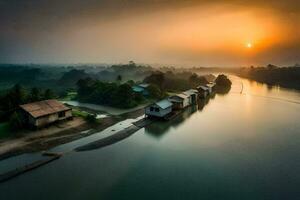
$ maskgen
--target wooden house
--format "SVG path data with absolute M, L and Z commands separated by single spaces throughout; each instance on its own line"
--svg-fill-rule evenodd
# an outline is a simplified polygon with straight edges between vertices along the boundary
M 132 85 L 132 90 L 136 93 L 143 94 L 141 95 L 147 96 L 149 95 L 149 91 L 148 90 L 149 84 L 147 84 L 143 83 L 145 84 L 141 84 L 133 86 Z
M 190 105 L 190 103 L 189 96 L 186 95 L 182 93 L 181 94 L 177 94 L 170 97 L 169 96 L 169 101 L 173 103 L 173 108 L 176 109 L 182 109 Z
M 43 101 L 35 102 L 27 104 L 22 105 L 20 106 L 22 114 L 27 125 L 34 128 L 38 128 L 46 126 L 55 122 L 63 120 L 72 118 L 72 109 L 66 106 L 62 103 L 56 100 L 45 100 Z
M 173 104 L 169 100 L 165 99 L 150 105 L 145 108 L 145 115 L 149 117 L 157 117 L 162 118 L 166 116 L 172 112 L 172 108 Z
M 216 85 L 215 83 L 209 83 L 207 84 L 206 85 L 206 86 L 209 90 L 210 95 L 214 90 Z
M 191 105 L 195 104 L 197 103 L 198 95 L 198 91 L 193 89 L 189 89 L 191 90 L 188 90 L 182 93 L 185 94 L 187 96 L 188 96 L 190 106 Z
M 197 88 L 198 94 L 200 98 L 206 98 L 210 93 L 209 92 L 209 88 L 205 86 L 198 86 Z

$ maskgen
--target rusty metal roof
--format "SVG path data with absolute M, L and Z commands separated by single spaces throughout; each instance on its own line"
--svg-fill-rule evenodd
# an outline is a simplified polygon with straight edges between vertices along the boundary
M 45 100 L 43 101 L 35 102 L 27 104 L 21 105 L 20 106 L 21 108 L 35 118 L 36 118 L 52 114 L 63 111 L 71 110 L 72 109 L 66 106 L 62 103 L 56 100 Z

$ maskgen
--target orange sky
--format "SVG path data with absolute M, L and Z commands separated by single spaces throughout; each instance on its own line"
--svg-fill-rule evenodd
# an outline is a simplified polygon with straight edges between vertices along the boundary
M 37 16 L 42 15 L 40 21 L 24 11 L 24 18 L 33 19 L 31 23 L 27 26 L 20 22 L 23 18 L 15 19 L 15 26 L 8 26 L 7 31 L 0 32 L 1 39 L 6 41 L 0 47 L 2 54 L 0 61 L 15 62 L 94 63 L 101 62 L 116 63 L 131 60 L 142 63 L 153 63 L 202 66 L 233 66 L 264 65 L 271 63 L 282 65 L 292 65 L 300 61 L 299 53 L 300 48 L 299 13 L 291 6 L 285 7 L 281 4 L 267 7 L 263 4 L 231 3 L 224 1 L 211 1 L 214 3 L 207 3 L 191 1 L 191 3 L 166 5 L 148 7 L 146 3 L 135 7 L 135 4 L 129 5 L 130 9 L 125 6 L 117 13 L 115 4 L 99 4 L 99 14 L 95 9 L 87 8 L 70 15 L 65 14 L 67 7 L 62 10 L 56 9 L 51 10 L 52 17 L 37 13 Z M 108 7 L 105 13 L 101 12 L 100 5 Z M 247 44 L 251 44 L 251 48 L 247 48 Z

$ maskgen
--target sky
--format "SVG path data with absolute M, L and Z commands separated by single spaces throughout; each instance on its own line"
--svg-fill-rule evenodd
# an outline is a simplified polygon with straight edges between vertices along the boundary
M 0 0 L 0 63 L 125 63 L 132 60 L 138 63 L 190 66 L 223 67 L 235 67 L 255 65 L 266 65 L 270 63 L 283 66 L 293 65 L 300 62 L 300 0 L 254 0 L 250 1 L 240 0 L 120 0 L 13 0 Z

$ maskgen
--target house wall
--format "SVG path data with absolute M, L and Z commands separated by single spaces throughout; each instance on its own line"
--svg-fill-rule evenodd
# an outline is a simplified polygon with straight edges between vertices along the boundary
M 150 116 L 163 117 L 172 112 L 172 108 L 171 106 L 165 109 L 162 109 L 158 107 L 154 106 L 149 106 L 145 108 L 145 114 Z M 156 113 L 155 109 L 152 111 L 151 112 L 150 107 L 157 108 L 160 110 L 157 112 Z
M 195 94 L 192 94 L 191 97 L 191 103 L 193 104 L 197 103 L 197 99 L 198 97 L 197 96 L 199 95 Z
M 181 102 L 177 102 L 170 100 L 173 104 L 173 109 L 175 110 L 179 110 L 183 108 L 183 103 Z
M 200 98 L 204 98 L 208 95 L 208 91 L 202 90 L 198 90 L 199 94 L 198 95 Z
M 208 91 L 210 95 L 212 92 L 212 87 L 208 87 Z
M 60 114 L 56 113 L 49 115 L 45 116 L 35 119 L 31 117 L 30 116 L 29 123 L 32 125 L 36 127 L 42 127 L 52 123 L 58 121 L 70 118 L 71 116 L 72 118 L 72 111 L 70 110 L 66 111 L 65 112 L 65 116 L 63 117 L 59 117 L 59 115 Z
M 187 107 L 187 106 L 191 105 L 190 100 L 190 98 L 185 98 L 183 101 L 183 108 Z

